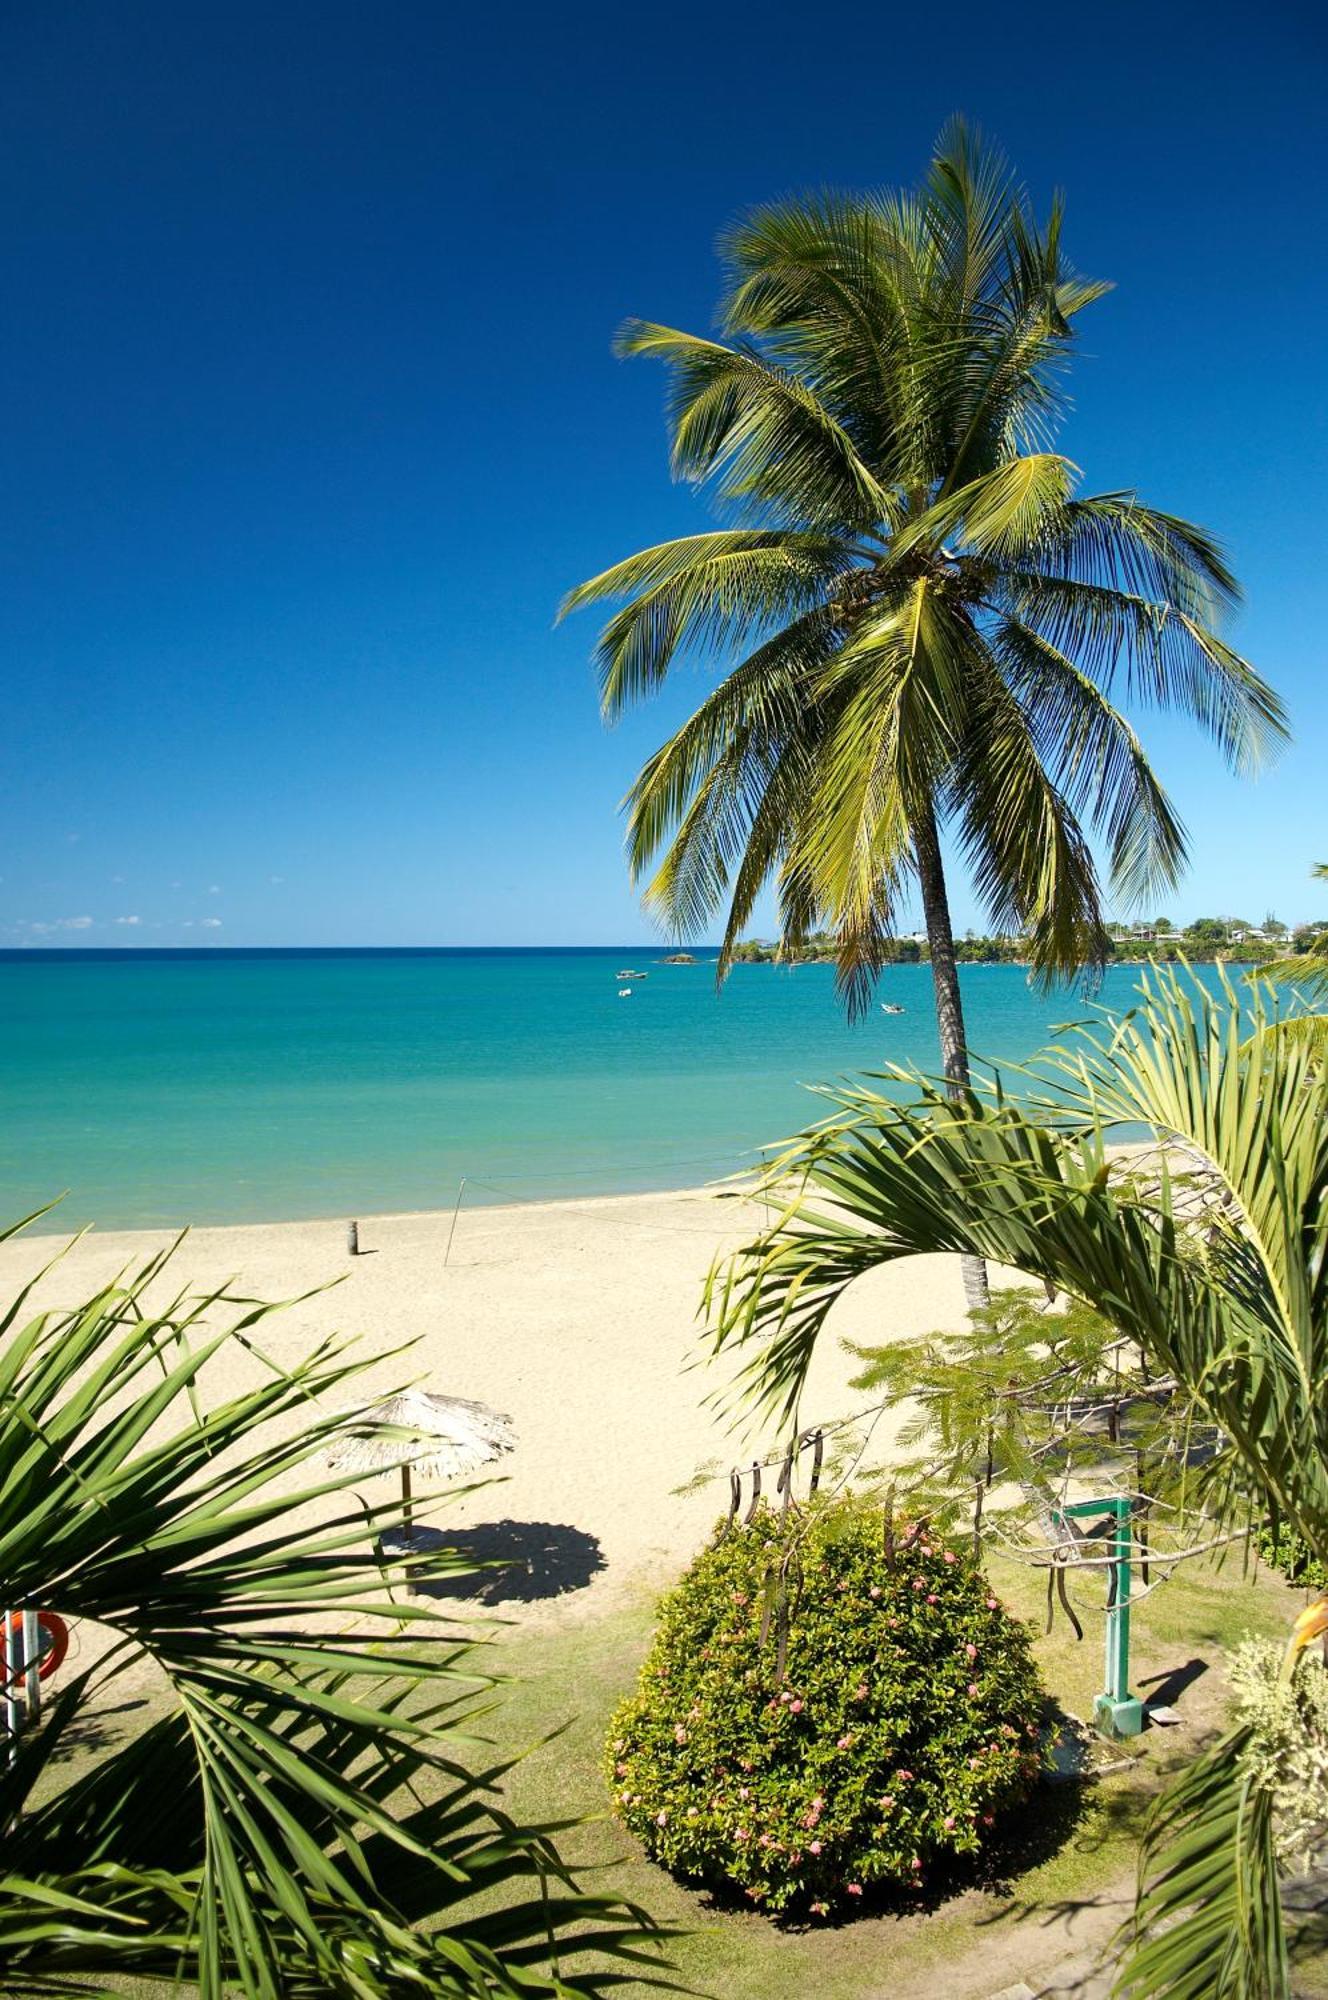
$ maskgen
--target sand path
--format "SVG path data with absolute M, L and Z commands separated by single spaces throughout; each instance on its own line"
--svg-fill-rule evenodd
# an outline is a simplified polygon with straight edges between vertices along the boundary
M 518 1559 L 485 1600 L 534 1618 L 593 1615 L 628 1590 L 653 1589 L 680 1570 L 727 1499 L 726 1480 L 681 1496 L 673 1490 L 711 1461 L 723 1467 L 764 1447 L 760 1438 L 734 1436 L 704 1402 L 725 1380 L 719 1366 L 699 1367 L 701 1284 L 715 1254 L 750 1239 L 762 1217 L 748 1202 L 706 1190 L 462 1210 L 448 1254 L 452 1215 L 445 1212 L 382 1217 L 361 1223 L 362 1256 L 349 1258 L 341 1221 L 195 1229 L 174 1259 L 175 1281 L 207 1289 L 231 1278 L 249 1296 L 284 1300 L 340 1278 L 341 1282 L 264 1323 L 260 1336 L 275 1360 L 288 1364 L 328 1333 L 355 1336 L 372 1355 L 417 1338 L 412 1354 L 376 1363 L 365 1384 L 377 1393 L 413 1377 L 439 1391 L 484 1400 L 511 1414 L 520 1440 L 502 1482 L 459 1496 L 444 1519 L 468 1531 L 476 1554 Z M 850 1339 L 888 1338 L 962 1320 L 962 1297 L 955 1260 L 928 1257 L 867 1277 L 837 1310 L 831 1330 Z M 41 1286 L 40 1302 L 72 1304 L 170 1239 L 157 1231 L 93 1233 L 76 1244 Z M 869 1401 L 847 1387 L 855 1365 L 836 1340 L 823 1339 L 803 1413 L 808 1422 L 840 1418 Z M 51 1255 L 52 1239 L 28 1237 L 0 1246 L 0 1296 L 7 1296 Z M 216 1393 L 232 1391 L 255 1365 L 237 1348 L 213 1369 Z M 365 1489 L 382 1500 L 392 1489 L 377 1479 Z

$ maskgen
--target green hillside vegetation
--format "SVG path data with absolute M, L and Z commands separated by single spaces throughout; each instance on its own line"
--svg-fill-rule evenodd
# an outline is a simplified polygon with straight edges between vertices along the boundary
M 1325 943 L 1321 928 L 1308 924 L 1292 930 L 1273 916 L 1256 925 L 1235 917 L 1199 917 L 1181 929 L 1161 918 L 1145 924 L 1107 924 L 1108 962 L 1215 963 L 1262 965 L 1299 955 L 1311 955 Z M 733 951 L 734 964 L 834 964 L 836 940 L 827 932 L 816 932 L 800 943 L 782 943 L 752 938 L 738 942 Z M 970 931 L 954 939 L 955 958 L 961 963 L 1007 963 L 1031 965 L 1034 957 L 1028 936 L 1016 934 L 980 935 Z M 925 937 L 905 935 L 881 941 L 882 964 L 928 963 L 931 955 Z

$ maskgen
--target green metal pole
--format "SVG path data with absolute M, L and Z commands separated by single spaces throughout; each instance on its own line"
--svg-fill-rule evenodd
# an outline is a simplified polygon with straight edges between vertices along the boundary
M 1108 1645 L 1111 1650 L 1106 1684 L 1108 1692 L 1117 1703 L 1128 1699 L 1131 1571 L 1128 1502 L 1120 1502 L 1117 1509 L 1115 1539 L 1115 1601 L 1108 1619 Z
M 1100 1732 L 1117 1739 L 1141 1733 L 1144 1718 L 1142 1702 L 1129 1692 L 1129 1653 L 1132 1531 L 1130 1499 L 1115 1495 L 1102 1500 L 1075 1503 L 1060 1510 L 1065 1519 L 1107 1515 L 1113 1522 L 1111 1543 L 1113 1587 L 1112 1604 L 1106 1616 L 1104 1690 L 1094 1700 L 1094 1721 Z

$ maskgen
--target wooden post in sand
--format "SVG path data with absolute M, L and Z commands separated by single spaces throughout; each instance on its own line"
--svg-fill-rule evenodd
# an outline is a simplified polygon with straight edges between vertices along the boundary
M 359 1255 L 358 1222 L 353 1220 L 347 1224 L 347 1247 L 349 1255 L 354 1256 Z

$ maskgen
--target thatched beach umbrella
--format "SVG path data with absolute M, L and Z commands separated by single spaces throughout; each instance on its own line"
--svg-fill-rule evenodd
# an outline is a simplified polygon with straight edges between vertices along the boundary
M 345 1432 L 324 1454 L 331 1468 L 377 1473 L 400 1468 L 402 1483 L 404 1534 L 408 1541 L 412 1533 L 412 1475 L 431 1482 L 447 1482 L 492 1463 L 514 1448 L 515 1436 L 510 1418 L 482 1403 L 437 1395 L 413 1387 L 373 1406 L 350 1421 Z M 384 1433 L 393 1428 L 410 1435 L 394 1436 Z

